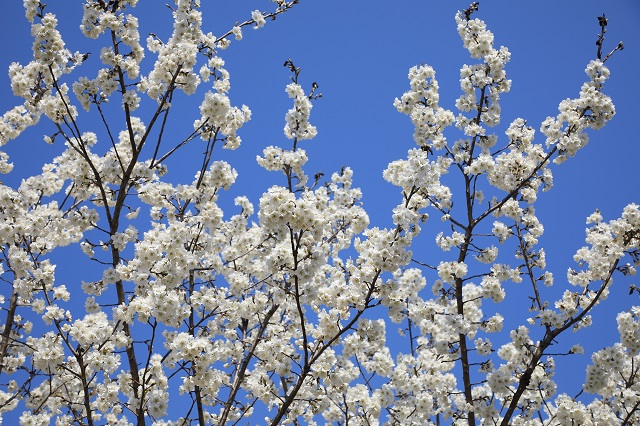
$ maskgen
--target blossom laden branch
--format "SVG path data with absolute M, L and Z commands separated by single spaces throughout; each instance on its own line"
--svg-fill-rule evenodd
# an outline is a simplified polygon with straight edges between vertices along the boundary
M 0 142 L 5 143 L 42 119 L 51 120 L 57 130 L 46 141 L 64 137 L 64 152 L 14 189 L 0 184 L 0 264 L 7 297 L 0 351 L 0 412 L 23 411 L 21 423 L 97 424 L 177 422 L 220 425 L 262 418 L 269 424 L 328 422 L 374 424 L 490 423 L 497 424 L 577 424 L 596 417 L 618 424 L 638 422 L 639 329 L 637 306 L 617 315 L 620 342 L 594 353 L 583 390 L 597 396 L 590 405 L 556 392 L 554 357 L 582 354 L 581 345 L 550 351 L 569 331 L 590 327 L 592 314 L 606 300 L 615 274 L 633 275 L 640 261 L 640 213 L 636 204 L 627 205 L 619 219 L 605 222 L 599 210 L 589 217 L 586 244 L 574 257 L 578 265 L 565 276 L 569 286 L 557 301 L 545 287 L 564 283 L 547 268 L 545 250 L 539 246 L 544 229 L 533 208 L 540 193 L 553 187 L 552 169 L 586 147 L 587 131 L 601 129 L 616 112 L 603 87 L 610 74 L 605 63 L 622 44 L 606 55 L 602 49 L 608 20 L 602 14 L 596 56 L 586 67 L 588 78 L 577 97 L 561 102 L 556 116 L 545 119 L 540 129 L 547 143 L 534 143 L 535 131 L 527 119 L 517 118 L 498 136 L 503 98 L 512 87 L 505 70 L 511 54 L 505 46 L 497 47 L 475 1 L 455 16 L 458 33 L 473 62 L 461 68 L 457 113 L 440 106 L 440 88 L 434 69 L 425 64 L 409 69 L 409 88 L 393 105 L 412 121 L 416 146 L 386 168 L 382 177 L 400 190 L 390 229 L 371 226 L 349 166 L 331 174 L 316 173 L 310 184 L 306 168 L 317 129 L 310 121 L 314 102 L 322 96 L 316 81 L 304 90 L 301 69 L 289 58 L 283 64 L 292 74 L 285 91 L 293 103 L 285 115 L 284 134 L 288 147 L 267 146 L 256 160 L 263 169 L 284 174 L 284 179 L 264 192 L 255 207 L 245 195 L 228 199 L 238 174 L 231 164 L 217 158 L 217 148 L 238 149 L 241 129 L 253 114 L 247 106 L 233 106 L 223 51 L 249 27 L 258 29 L 300 1 L 273 0 L 272 11 L 255 10 L 220 37 L 204 33 L 199 0 L 177 0 L 169 7 L 174 29 L 166 41 L 153 32 L 142 46 L 133 0 L 87 0 L 80 30 L 107 45 L 98 56 L 65 49 L 54 16 L 37 0 L 24 3 L 35 37 L 33 62 L 10 67 L 13 91 L 25 100 L 0 120 Z M 95 266 L 98 277 L 78 259 L 83 281 L 60 285 L 49 252 L 76 243 Z M 202 96 L 192 129 L 175 138 L 173 109 L 183 100 L 181 94 Z M 531 306 L 532 317 L 501 337 L 506 301 Z M 101 64 L 93 77 L 77 77 L 71 87 L 76 99 L 68 97 L 67 74 L 99 57 Z M 427 226 L 433 227 L 437 251 L 423 250 L 418 242 Z M 515 294 L 509 283 L 529 282 L 529 294 Z M 90 113 L 99 115 L 98 129 L 85 131 Z M 180 171 L 173 167 L 178 154 L 190 156 Z M 442 219 L 443 227 L 429 222 L 429 209 Z M 0 171 L 9 172 L 8 156 L 1 155 Z M 193 174 L 187 181 L 178 173 L 191 168 Z M 153 67 L 141 66 L 151 53 Z M 401 324 L 396 336 L 390 324 Z M 117 99 L 115 111 L 106 101 Z

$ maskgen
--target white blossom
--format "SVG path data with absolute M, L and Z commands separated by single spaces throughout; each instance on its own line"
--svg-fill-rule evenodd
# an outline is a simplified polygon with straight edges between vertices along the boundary
M 153 29 L 155 22 L 138 22 L 135 0 L 84 2 L 80 30 L 97 50 L 86 53 L 68 51 L 54 14 L 39 1 L 24 0 L 25 16 L 31 24 L 33 59 L 9 65 L 10 87 L 21 103 L 0 117 L 0 146 L 42 121 L 52 124 L 43 139 L 58 154 L 31 176 L 17 176 L 7 152 L 0 152 L 0 173 L 9 174 L 8 184 L 0 183 L 0 274 L 7 290 L 0 298 L 5 323 L 0 341 L 0 414 L 22 425 L 152 424 L 387 424 L 420 425 L 462 423 L 523 425 L 639 423 L 640 308 L 635 306 L 617 314 L 619 341 L 592 354 L 581 397 L 569 397 L 554 381 L 557 356 L 580 358 L 586 347 L 571 341 L 570 329 L 579 340 L 599 318 L 592 313 L 617 289 L 619 275 L 634 275 L 639 264 L 640 206 L 629 203 L 617 219 L 603 208 L 588 216 L 584 246 L 577 249 L 567 274 L 553 274 L 556 251 L 540 247 L 547 236 L 535 208 L 540 192 L 553 188 L 553 167 L 573 157 L 590 140 L 587 131 L 600 129 L 615 115 L 615 107 L 603 88 L 611 73 L 601 57 L 587 63 L 587 79 L 576 97 L 561 101 L 556 116 L 545 119 L 539 129 L 546 142 L 536 143 L 534 125 L 519 117 L 497 132 L 510 82 L 505 71 L 512 55 L 475 14 L 477 2 L 455 15 L 457 31 L 473 62 L 460 66 L 460 95 L 451 101 L 459 115 L 440 106 L 440 86 L 434 69 L 425 63 L 408 69 L 409 87 L 392 105 L 410 119 L 415 146 L 386 167 L 381 176 L 397 190 L 398 202 L 388 210 L 388 225 L 371 224 L 365 206 L 370 204 L 348 165 L 335 172 L 308 174 L 319 146 L 302 145 L 319 134 L 309 117 L 319 94 L 316 82 L 305 92 L 306 72 L 287 61 L 292 77 L 281 96 L 293 103 L 284 112 L 284 145 L 266 135 L 255 158 L 263 173 L 277 171 L 271 183 L 254 182 L 260 196 L 238 194 L 244 169 L 217 148 L 236 149 L 252 113 L 247 105 L 233 106 L 231 38 L 243 40 L 243 26 L 258 29 L 299 2 L 272 0 L 270 9 L 206 34 L 201 0 L 174 0 L 165 11 L 173 26 L 149 34 L 143 48 L 138 28 Z M 90 76 L 78 75 L 75 69 L 91 61 Z M 182 120 L 193 112 L 195 121 L 175 123 L 176 108 Z M 549 73 L 544 69 L 535 84 L 544 85 Z M 530 313 L 510 316 L 522 307 Z M 427 222 L 432 213 L 442 221 Z

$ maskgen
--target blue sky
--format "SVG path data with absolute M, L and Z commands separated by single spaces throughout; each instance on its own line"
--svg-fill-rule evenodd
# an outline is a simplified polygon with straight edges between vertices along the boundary
M 302 144 L 310 158 L 306 173 L 324 172 L 328 176 L 346 164 L 354 170 L 355 185 L 362 188 L 364 206 L 375 226 L 391 226 L 391 210 L 401 198 L 399 192 L 381 177 L 388 162 L 405 157 L 407 150 L 413 147 L 411 120 L 395 111 L 392 102 L 408 89 L 407 71 L 411 66 L 422 63 L 434 66 L 441 88 L 440 105 L 453 110 L 460 91 L 458 84 L 460 65 L 471 62 L 456 32 L 455 11 L 469 6 L 467 1 L 400 0 L 395 2 L 376 1 L 301 0 L 299 5 L 258 31 L 245 29 L 243 41 L 235 41 L 221 54 L 231 75 L 230 97 L 233 105 L 247 104 L 253 111 L 252 120 L 239 132 L 244 142 L 237 152 L 217 152 L 238 170 L 239 177 L 231 196 L 246 194 L 257 204 L 259 194 L 275 183 L 284 184 L 282 176 L 260 170 L 254 159 L 268 145 L 290 146 L 283 134 L 284 114 L 292 104 L 283 90 L 290 77 L 282 62 L 289 58 L 302 69 L 301 82 L 308 89 L 316 81 L 323 97 L 315 103 L 310 122 L 318 127 L 318 138 Z M 556 291 L 561 292 L 564 274 L 576 249 L 584 244 L 585 218 L 598 207 L 608 221 L 618 216 L 626 204 L 639 201 L 637 185 L 637 163 L 640 151 L 636 114 L 640 90 L 636 77 L 640 66 L 640 3 L 634 0 L 618 1 L 482 1 L 477 16 L 486 21 L 498 44 L 507 46 L 513 55 L 505 71 L 513 82 L 511 92 L 502 96 L 503 123 L 496 129 L 500 135 L 514 118 L 523 117 L 538 131 L 540 122 L 549 115 L 556 116 L 559 101 L 576 96 L 586 77 L 583 70 L 596 51 L 595 42 L 599 29 L 596 17 L 605 13 L 609 21 L 604 51 L 609 52 L 621 39 L 626 47 L 608 62 L 612 74 L 605 89 L 616 105 L 617 115 L 602 131 L 590 133 L 590 144 L 573 159 L 554 169 L 555 185 L 551 192 L 541 194 L 535 208 L 546 230 L 540 244 L 546 249 L 549 267 L 556 275 Z M 12 95 L 6 70 L 12 61 L 27 62 L 30 57 L 29 27 L 19 0 L 5 2 L 0 20 L 0 39 L 4 40 L 0 63 L 0 110 L 6 111 L 21 101 Z M 592 329 L 570 337 L 582 342 L 589 353 L 617 340 L 614 314 L 638 302 L 638 295 L 628 296 L 628 279 L 618 278 L 609 301 L 597 308 Z M 45 146 L 42 129 L 32 129 L 5 147 L 17 168 L 2 180 L 10 185 L 34 172 L 60 150 L 60 146 Z M 204 30 L 222 35 L 237 21 L 248 19 L 252 10 L 273 8 L 267 0 L 204 1 Z M 94 42 L 87 43 L 80 34 L 81 0 L 50 1 L 48 10 L 58 14 L 68 49 L 94 52 L 92 61 L 98 61 L 99 51 Z M 170 12 L 161 1 L 141 1 L 138 9 L 143 39 L 151 31 L 166 39 L 170 29 Z M 583 379 L 588 356 L 563 364 L 557 378 L 561 385 Z M 189 132 L 200 102 L 198 95 L 183 101 L 177 121 L 184 121 L 185 129 L 176 139 Z M 440 256 L 428 225 L 415 251 L 417 257 Z M 190 182 L 195 171 L 188 158 L 175 164 L 171 176 Z M 521 306 L 514 297 L 504 306 L 519 306 L 510 313 L 521 316 Z M 148 54 L 145 67 L 152 66 L 153 54 Z M 86 75 L 82 67 L 71 76 Z M 459 136 L 455 129 L 448 136 L 454 140 Z

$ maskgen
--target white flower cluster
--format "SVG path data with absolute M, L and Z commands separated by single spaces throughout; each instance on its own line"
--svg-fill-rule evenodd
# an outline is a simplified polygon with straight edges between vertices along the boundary
M 545 163 L 546 154 L 541 145 L 532 143 L 534 132 L 532 128 L 527 126 L 523 119 L 516 119 L 509 127 L 506 133 L 509 138 L 509 151 L 501 153 L 489 167 L 485 166 L 489 182 L 494 186 L 507 192 L 520 188 L 523 200 L 530 204 L 536 201 L 538 189 L 544 184 L 548 185 L 552 180 L 550 170 L 546 167 L 539 171 L 540 165 Z M 533 176 L 537 176 L 537 179 L 529 179 Z
M 575 152 L 562 142 L 572 138 L 584 138 L 585 128 L 601 128 L 613 115 L 613 106 L 601 89 L 609 73 L 600 60 L 591 62 L 586 71 L 592 81 L 583 86 L 579 100 L 562 102 L 559 119 L 558 132 L 549 142 L 549 120 L 543 124 L 542 132 L 547 138 L 547 149 L 533 142 L 535 131 L 523 118 L 514 119 L 506 131 L 508 141 L 504 148 L 490 152 L 499 139 L 485 130 L 500 123 L 500 96 L 511 88 L 503 68 L 511 56 L 507 48 L 494 49 L 493 35 L 482 21 L 469 17 L 478 8 L 475 3 L 455 17 L 460 35 L 471 56 L 483 60 L 483 64 L 463 66 L 460 83 L 463 92 L 455 107 L 471 116 L 458 115 L 454 123 L 467 137 L 447 146 L 437 118 L 438 87 L 433 70 L 427 66 L 415 67 L 410 70 L 411 90 L 393 104 L 399 111 L 409 115 L 416 130 L 414 136 L 423 149 L 410 151 L 408 160 L 393 162 L 385 172 L 385 179 L 403 188 L 403 203 L 394 210 L 394 222 L 403 230 L 412 229 L 414 239 L 419 229 L 415 222 L 428 216 L 416 214 L 419 208 L 433 206 L 443 214 L 443 221 L 451 223 L 451 234 L 439 233 L 435 241 L 442 251 L 456 250 L 459 261 L 442 262 L 436 267 L 438 278 L 431 287 L 437 301 L 424 301 L 414 293 L 424 287 L 424 278 L 405 280 L 406 291 L 400 291 L 401 274 L 396 272 L 383 293 L 383 303 L 389 307 L 392 320 L 399 323 L 405 320 L 420 327 L 420 334 L 412 344 L 424 351 L 431 345 L 438 354 L 454 354 L 465 363 L 471 356 L 463 352 L 477 332 L 497 332 L 503 327 L 500 313 L 484 320 L 480 302 L 484 297 L 500 304 L 506 297 L 505 281 L 520 282 L 530 280 L 535 290 L 532 308 L 537 314 L 529 323 L 539 322 L 554 337 L 569 328 L 576 330 L 591 325 L 589 310 L 607 296 L 610 277 L 622 257 L 634 251 L 638 244 L 636 224 L 637 206 L 628 205 L 621 219 L 602 225 L 602 217 L 594 215 L 589 221 L 597 223 L 586 238 L 592 247 L 580 249 L 575 260 L 589 267 L 584 272 L 569 271 L 569 281 L 587 288 L 583 291 L 567 291 L 553 309 L 540 296 L 536 283 L 553 284 L 553 274 L 547 270 L 545 249 L 535 248 L 544 230 L 533 209 L 539 191 L 551 189 L 553 177 L 548 165 L 552 154 L 559 153 L 556 163 Z M 555 393 L 556 385 L 551 379 L 555 365 L 552 358 L 540 359 L 552 339 L 534 343 L 527 327 L 521 326 L 512 332 L 512 342 L 496 350 L 505 363 L 495 368 L 490 357 L 493 350 L 490 339 L 478 338 L 473 341 L 481 374 L 486 375 L 484 386 L 466 386 L 459 399 L 451 396 L 448 415 L 454 412 L 463 419 L 472 410 L 477 416 L 497 422 L 506 408 L 523 410 L 514 423 L 533 421 L 533 417 Z M 467 212 L 454 217 L 451 203 L 437 201 L 438 185 L 447 189 L 446 201 L 453 199 L 449 189 L 440 183 L 440 178 L 453 165 L 464 173 L 467 187 Z M 517 239 L 516 257 L 524 264 L 516 268 L 495 263 L 499 250 L 491 244 L 479 245 L 478 241 L 487 235 L 476 229 L 490 213 L 497 217 L 505 216 L 508 220 L 494 223 L 490 233 L 502 244 L 511 238 Z M 484 173 L 489 184 L 507 193 L 503 198 L 493 197 L 484 212 L 478 210 L 485 196 L 476 186 Z M 490 273 L 476 272 L 469 262 L 470 252 L 479 263 L 491 265 Z M 427 160 L 434 148 L 447 150 L 435 160 Z M 432 173 L 428 182 L 418 182 L 425 170 Z M 510 402 L 514 393 L 521 399 L 515 406 Z M 480 287 L 468 281 L 481 276 Z M 553 422 L 557 414 L 550 408 L 548 414 Z M 628 264 L 624 270 L 633 273 L 635 267 Z M 575 346 L 570 353 L 581 353 L 581 348 Z M 428 336 L 427 343 L 419 343 L 422 336 Z M 599 280 L 605 284 L 594 287 Z
M 638 422 L 640 418 L 636 408 L 640 402 L 640 384 L 637 380 L 638 367 L 640 360 L 638 353 L 640 346 L 640 328 L 638 319 L 640 312 L 640 308 L 636 306 L 629 311 L 618 314 L 617 319 L 620 336 L 620 342 L 592 354 L 592 363 L 587 368 L 584 390 L 599 397 L 586 405 L 571 400 L 565 395 L 560 395 L 556 400 L 556 405 L 550 414 L 554 421 L 561 423 L 568 421 L 584 419 L 583 424 L 591 424 L 591 418 L 597 418 L 603 424 L 618 424 L 622 421 L 633 423 Z
M 586 146 L 589 137 L 584 131 L 589 128 L 600 129 L 615 115 L 615 108 L 610 97 L 602 92 L 603 84 L 609 75 L 609 71 L 602 61 L 594 60 L 589 63 L 585 71 L 590 78 L 590 82 L 584 83 L 580 91 L 580 97 L 576 99 L 566 99 L 559 104 L 559 113 L 555 118 L 549 117 L 542 123 L 541 131 L 546 137 L 546 147 L 552 147 L 558 151 L 558 156 L 554 161 L 558 164 L 575 155 L 578 150 Z
M 270 146 L 263 150 L 264 157 L 257 156 L 257 163 L 268 171 L 283 171 L 285 175 L 290 174 L 298 180 L 296 187 L 304 187 L 309 179 L 303 170 L 303 167 L 308 160 L 306 151 L 302 149 L 290 150 L 284 150 L 280 147 Z
M 243 124 L 249 121 L 251 116 L 251 112 L 247 106 L 243 104 L 242 108 L 231 107 L 229 98 L 223 93 L 217 93 L 207 92 L 203 101 L 200 107 L 201 119 L 194 122 L 194 128 L 197 130 L 202 128 L 201 137 L 204 140 L 213 139 L 219 132 L 227 137 L 224 147 L 230 149 L 235 149 L 240 145 L 241 139 L 236 133 Z
M 480 64 L 462 66 L 460 77 L 462 92 L 456 103 L 460 116 L 439 106 L 439 89 L 434 70 L 425 64 L 409 70 L 410 89 L 393 102 L 397 110 L 411 118 L 417 147 L 387 167 L 382 177 L 401 190 L 402 201 L 392 210 L 392 228 L 371 227 L 348 166 L 321 183 L 319 173 L 311 186 L 305 170 L 309 154 L 297 144 L 318 134 L 309 120 L 317 84 L 308 95 L 297 82 L 300 69 L 287 61 L 296 78 L 285 88 L 294 105 L 286 112 L 284 134 L 292 140 L 290 149 L 269 145 L 256 160 L 265 170 L 282 172 L 285 180 L 263 193 L 256 208 L 246 196 L 227 198 L 238 174 L 228 162 L 216 159 L 212 151 L 217 140 L 233 150 L 241 143 L 237 131 L 252 117 L 249 108 L 231 106 L 229 73 L 217 51 L 229 47 L 229 36 L 241 40 L 244 25 L 257 29 L 298 1 L 273 0 L 275 13 L 255 11 L 220 37 L 204 34 L 199 0 L 174 0 L 173 31 L 166 43 L 152 33 L 145 48 L 158 55 L 153 68 L 142 76 L 145 50 L 140 43 L 138 19 L 128 12 L 138 1 L 86 0 L 81 28 L 86 37 L 110 39 L 99 55 L 103 65 L 94 78 L 78 77 L 71 87 L 83 109 L 100 117 L 106 129 L 83 133 L 62 77 L 88 57 L 67 51 L 54 18 L 39 1 L 24 0 L 25 14 L 33 24 L 34 60 L 26 65 L 10 65 L 13 92 L 26 100 L 0 120 L 0 144 L 4 144 L 44 116 L 60 127 L 46 141 L 64 137 L 63 153 L 14 189 L 0 183 L 0 273 L 11 289 L 0 301 L 6 320 L 0 343 L 0 413 L 22 410 L 21 424 L 200 424 L 244 423 L 254 415 L 268 413 L 267 424 L 305 423 L 373 424 L 500 423 L 519 425 L 639 423 L 640 307 L 617 315 L 620 342 L 593 354 L 583 389 L 597 398 L 588 404 L 557 392 L 550 348 L 566 330 L 579 330 L 592 324 L 591 309 L 607 297 L 614 272 L 634 274 L 640 245 L 640 206 L 630 203 L 619 218 L 606 223 L 598 210 L 588 218 L 587 243 L 574 257 L 580 270 L 568 270 L 567 281 L 572 284 L 555 303 L 547 301 L 542 285 L 551 286 L 555 278 L 547 268 L 547 254 L 537 246 L 544 230 L 533 209 L 539 191 L 553 185 L 548 164 L 555 153 L 559 163 L 586 144 L 585 129 L 603 126 L 615 112 L 602 87 L 610 72 L 600 60 L 590 62 L 579 99 L 562 101 L 559 116 L 542 124 L 547 146 L 533 144 L 535 130 L 519 117 L 507 127 L 504 147 L 491 152 L 499 137 L 486 131 L 500 122 L 500 96 L 511 88 L 504 69 L 511 55 L 506 48 L 494 49 L 494 36 L 480 19 L 470 19 L 478 3 L 455 16 L 462 43 Z M 211 79 L 212 89 L 203 94 L 193 132 L 163 155 L 165 123 L 176 89 L 190 95 Z M 498 311 L 517 282 L 531 287 L 529 325 L 516 324 L 505 339 L 489 336 L 509 324 Z M 164 161 L 199 136 L 207 147 L 193 179 L 177 183 Z M 50 252 L 75 243 L 89 259 L 79 259 L 75 269 L 85 271 L 83 260 L 102 266 L 61 285 Z M 436 245 L 448 256 L 430 264 L 427 252 L 414 245 L 428 216 L 426 208 L 434 209 L 446 225 L 434 231 Z M 121 98 L 125 120 L 113 119 L 101 105 L 116 97 Z M 169 420 L 169 404 L 182 398 L 187 402 L 180 418 Z M 447 180 L 456 174 L 464 183 L 464 193 L 455 197 Z M 151 118 L 145 122 L 131 113 L 148 102 L 151 97 Z M 450 145 L 443 132 L 454 123 L 463 136 Z M 390 339 L 389 323 L 398 324 L 405 348 Z M 11 172 L 8 156 L 0 152 L 0 172 Z M 516 264 L 499 263 L 509 250 L 515 251 Z M 566 356 L 585 352 L 581 345 L 573 345 Z M 622 266 L 625 255 L 635 262 Z
M 446 139 L 443 134 L 443 130 L 454 122 L 453 113 L 438 106 L 439 96 L 439 88 L 433 68 L 424 65 L 419 67 L 412 67 L 409 71 L 409 77 L 411 90 L 404 93 L 400 99 L 396 98 L 393 104 L 399 112 L 409 115 L 414 126 L 414 140 L 421 147 L 433 147 L 437 149 L 443 149 L 446 145 Z
M 428 152 L 417 149 L 413 149 L 408 152 L 408 156 L 407 160 L 398 160 L 391 162 L 383 174 L 385 180 L 401 188 L 407 194 L 417 193 L 412 200 L 411 207 L 415 208 L 425 207 L 430 201 L 434 203 L 439 207 L 445 209 L 451 206 L 451 193 L 448 187 L 442 184 L 440 180 L 443 174 L 447 174 L 452 163 L 451 160 L 445 157 L 439 157 L 434 161 L 428 159 Z
M 497 49 L 493 48 L 494 37 L 491 31 L 487 30 L 485 23 L 478 19 L 468 19 L 462 12 L 458 12 L 456 19 L 459 34 L 465 47 L 470 53 L 472 58 L 483 59 L 484 64 L 470 65 L 465 65 L 461 70 L 460 84 L 463 94 L 456 102 L 456 107 L 463 112 L 472 112 L 480 114 L 477 119 L 470 120 L 459 116 L 456 122 L 457 127 L 464 129 L 464 133 L 468 136 L 475 137 L 481 134 L 481 146 L 486 149 L 490 148 L 495 142 L 495 137 L 485 136 L 485 130 L 481 125 L 479 118 L 487 125 L 491 127 L 497 125 L 500 121 L 500 94 L 510 91 L 511 81 L 507 79 L 504 68 L 510 57 L 510 52 L 504 47 Z
M 266 23 L 266 21 L 262 13 L 258 10 L 254 10 L 252 13 L 252 20 L 256 21 L 255 22 L 255 25 L 254 30 L 257 29 L 264 27 Z
M 588 287 L 590 283 L 601 280 L 606 281 L 614 264 L 623 257 L 626 251 L 631 250 L 638 244 L 638 231 L 640 227 L 640 207 L 636 204 L 630 204 L 624 208 L 620 219 L 613 220 L 607 223 L 602 221 L 602 217 L 597 218 L 593 226 L 587 229 L 587 235 L 585 240 L 589 245 L 578 250 L 574 256 L 574 260 L 581 266 L 587 265 L 587 268 L 581 271 L 569 270 L 567 276 L 569 282 L 574 285 L 582 287 Z
M 57 79 L 62 75 L 71 72 L 82 60 L 82 55 L 78 53 L 73 54 L 67 49 L 57 28 L 58 21 L 52 13 L 45 13 L 38 22 L 34 22 L 35 10 L 40 2 L 25 1 L 25 7 L 27 18 L 33 22 L 31 32 L 34 38 L 33 45 L 33 59 L 26 67 L 14 62 L 9 66 L 9 74 L 14 95 L 25 99 L 23 105 L 17 106 L 4 114 L 0 120 L 0 145 L 5 145 L 9 140 L 17 138 L 27 127 L 37 124 L 43 113 L 55 123 L 60 123 L 66 118 L 74 119 L 77 115 L 77 110 L 70 102 L 68 96 L 68 86 L 64 84 L 56 85 Z
M 466 264 L 459 262 L 441 262 L 438 266 L 438 274 L 443 281 L 449 283 L 453 282 L 457 278 L 463 278 L 466 274 L 468 269 Z
M 285 122 L 284 133 L 287 138 L 299 140 L 311 139 L 315 137 L 317 133 L 317 128 L 309 123 L 309 119 L 312 103 L 300 85 L 296 83 L 291 83 L 286 87 L 286 91 L 290 98 L 294 98 L 294 106 L 286 113 Z
M 200 77 L 193 70 L 196 64 L 199 49 L 199 45 L 203 44 L 214 49 L 216 45 L 214 36 L 203 34 L 201 29 L 202 17 L 201 12 L 196 8 L 199 1 L 195 4 L 190 0 L 175 0 L 177 8 L 173 11 L 174 21 L 173 33 L 167 42 L 163 43 L 151 36 L 147 39 L 148 49 L 152 52 L 157 52 L 158 57 L 153 69 L 146 80 L 142 80 L 149 96 L 153 99 L 157 99 L 159 103 L 165 101 L 163 94 L 169 86 L 174 86 L 188 94 L 193 94 L 200 82 Z

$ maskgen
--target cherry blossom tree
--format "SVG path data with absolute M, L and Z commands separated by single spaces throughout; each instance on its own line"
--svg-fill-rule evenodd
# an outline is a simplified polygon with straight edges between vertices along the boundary
M 220 35 L 204 34 L 198 0 L 175 0 L 173 33 L 166 39 L 152 33 L 142 41 L 135 12 L 136 0 L 86 0 L 81 28 L 85 36 L 103 42 L 99 68 L 81 77 L 89 54 L 67 50 L 54 17 L 40 1 L 24 0 L 26 16 L 32 23 L 33 61 L 10 66 L 12 91 L 25 101 L 1 116 L 0 141 L 4 146 L 30 127 L 51 123 L 54 130 L 44 142 L 65 144 L 64 152 L 18 186 L 0 185 L 2 309 L 0 352 L 0 411 L 25 425 L 358 424 L 426 425 L 431 424 L 640 424 L 640 305 L 617 315 L 619 342 L 593 354 L 580 395 L 569 395 L 554 383 L 555 358 L 583 353 L 578 344 L 563 352 L 556 349 L 567 333 L 590 327 L 594 309 L 606 299 L 615 275 L 633 275 L 640 261 L 640 208 L 630 203 L 615 220 L 606 220 L 598 210 L 588 217 L 585 245 L 577 251 L 566 277 L 556 277 L 547 269 L 545 251 L 537 243 L 544 230 L 533 208 L 539 193 L 553 188 L 553 171 L 587 145 L 588 131 L 602 128 L 616 112 L 604 88 L 610 73 L 607 63 L 623 45 L 606 46 L 607 17 L 599 17 L 600 34 L 580 92 L 540 125 L 543 142 L 534 144 L 535 129 L 522 117 L 509 123 L 503 136 L 491 131 L 501 122 L 500 101 L 512 85 L 505 71 L 511 52 L 495 45 L 475 2 L 455 16 L 458 33 L 472 60 L 461 68 L 457 114 L 440 106 L 436 71 L 426 64 L 409 69 L 409 89 L 393 102 L 397 110 L 411 119 L 415 143 L 404 159 L 391 161 L 383 177 L 398 189 L 398 204 L 391 213 L 394 226 L 387 229 L 371 225 L 349 166 L 329 176 L 307 174 L 305 143 L 318 133 L 310 121 L 311 106 L 321 95 L 318 83 L 304 83 L 300 67 L 290 59 L 283 64 L 292 81 L 284 88 L 293 105 L 285 115 L 286 146 L 267 146 L 256 162 L 274 173 L 273 184 L 257 201 L 238 194 L 225 212 L 237 173 L 230 163 L 215 158 L 219 149 L 238 149 L 242 127 L 251 117 L 250 107 L 233 105 L 222 51 L 250 28 L 257 29 L 298 5 L 298 0 L 272 0 L 269 10 L 255 11 Z M 75 282 L 58 283 L 53 255 L 75 244 L 86 256 L 68 262 L 91 263 L 101 276 L 93 281 L 79 273 Z M 503 329 L 505 283 L 527 285 L 529 296 L 522 303 L 530 318 L 512 330 Z M 441 219 L 436 251 L 422 255 L 410 250 L 431 217 Z M 196 105 L 190 96 L 205 85 L 209 89 L 199 101 L 199 118 L 173 132 L 171 111 Z M 173 157 L 201 152 L 195 176 L 170 172 Z M 0 153 L 0 171 L 11 173 L 8 154 Z M 391 343 L 389 337 L 399 326 L 404 347 Z M 550 298 L 550 285 L 563 288 L 561 299 Z

